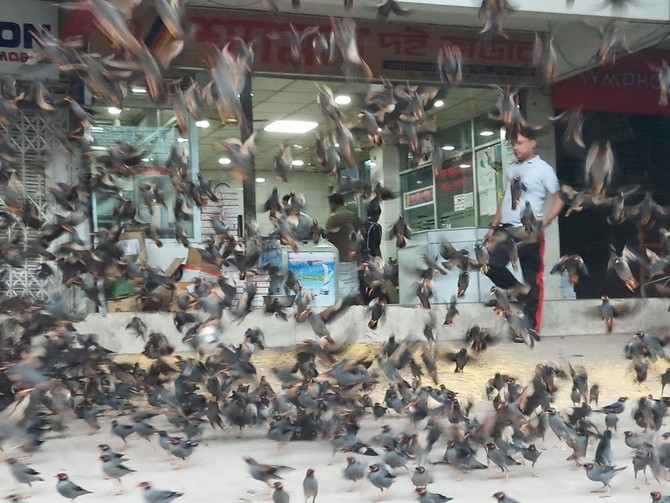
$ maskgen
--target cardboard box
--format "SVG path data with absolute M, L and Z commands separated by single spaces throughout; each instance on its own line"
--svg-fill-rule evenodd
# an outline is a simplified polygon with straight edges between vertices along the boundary
M 130 231 L 121 234 L 117 245 L 123 252 L 125 258 L 132 261 L 144 263 L 147 259 L 146 243 L 144 237 L 144 233 L 141 231 Z
M 198 249 L 189 248 L 187 257 L 185 263 L 181 266 L 182 270 L 180 281 L 189 282 L 195 279 L 200 278 L 209 281 L 216 281 L 221 275 L 220 268 L 203 260 Z
M 177 290 L 175 289 L 168 288 L 164 286 L 158 286 L 153 292 L 159 294 L 162 302 L 168 312 L 174 312 L 176 309 L 176 298 Z
M 110 300 L 107 300 L 107 313 L 128 312 L 139 312 L 141 309 L 141 305 L 139 300 L 139 296 L 131 296 L 123 298 Z

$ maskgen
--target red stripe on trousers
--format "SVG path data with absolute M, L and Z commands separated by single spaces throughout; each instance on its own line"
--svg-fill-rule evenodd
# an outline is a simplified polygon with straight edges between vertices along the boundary
M 538 304 L 535 316 L 536 323 L 535 330 L 539 332 L 541 326 L 543 305 L 544 290 L 543 285 L 544 263 L 543 257 L 544 255 L 545 244 L 544 233 L 542 232 L 538 235 L 539 246 L 540 266 L 535 280 L 539 290 L 538 297 Z

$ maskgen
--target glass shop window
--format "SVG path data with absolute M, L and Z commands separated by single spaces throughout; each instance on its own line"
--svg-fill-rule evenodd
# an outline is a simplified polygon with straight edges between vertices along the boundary
M 468 152 L 445 161 L 442 169 L 438 173 L 435 181 L 436 203 L 437 216 L 438 220 L 436 228 L 443 229 L 447 228 L 472 227 L 476 226 L 475 217 L 475 208 L 472 152 Z
M 341 185 L 347 182 L 352 182 L 360 180 L 366 181 L 370 179 L 370 161 L 367 160 L 352 168 L 344 168 L 338 171 L 338 183 Z M 362 200 L 366 198 L 359 197 L 352 192 L 342 192 L 345 203 L 345 208 L 355 213 L 363 222 L 366 218 L 366 213 L 367 204 Z
M 502 199 L 504 193 L 503 180 L 503 155 L 501 142 L 477 150 L 475 153 L 475 166 L 477 178 L 478 218 L 478 227 L 486 227 L 491 224 L 496 213 L 499 201 Z
M 403 214 L 409 225 L 414 231 L 427 230 L 435 228 L 434 208 L 434 194 L 432 169 L 430 165 L 425 167 L 416 169 L 405 173 L 400 176 L 400 185 L 402 197 L 402 202 Z
M 155 227 L 160 238 L 174 239 L 175 217 L 174 209 L 177 195 L 172 182 L 174 167 L 170 167 L 170 152 L 174 146 L 185 158 L 190 160 L 190 145 L 194 138 L 197 128 L 190 128 L 190 138 L 182 137 L 171 119 L 172 112 L 168 110 L 142 109 L 124 109 L 110 125 L 100 121 L 91 129 L 94 139 L 93 150 L 96 156 L 107 155 L 107 146 L 119 142 L 128 142 L 142 152 L 141 163 L 133 169 L 134 176 L 113 176 L 114 183 L 119 189 L 118 193 L 96 192 L 94 196 L 94 211 L 95 229 L 110 227 L 114 219 L 114 214 L 123 199 L 131 199 L 137 208 L 136 220 L 143 223 L 126 222 L 126 231 L 141 228 L 144 222 Z M 197 219 L 198 209 L 189 197 L 183 197 L 194 213 L 190 219 L 180 219 L 179 223 L 191 239 L 199 240 L 200 228 L 193 223 Z M 189 165 L 190 181 L 197 181 L 198 166 Z M 157 197 L 153 201 L 145 196 L 147 186 L 151 186 Z M 99 115 L 105 116 L 106 112 L 104 107 Z

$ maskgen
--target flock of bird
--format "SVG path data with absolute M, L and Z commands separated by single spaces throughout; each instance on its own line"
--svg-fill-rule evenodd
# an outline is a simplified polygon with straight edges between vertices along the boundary
M 97 432 L 99 417 L 116 415 L 109 430 L 124 443 L 131 435 L 157 442 L 180 467 L 195 453 L 205 430 L 267 428 L 267 436 L 281 446 L 292 440 L 329 440 L 335 452 L 349 453 L 342 476 L 352 483 L 365 478 L 383 492 L 396 482 L 398 469 L 415 463 L 411 480 L 420 503 L 437 503 L 450 498 L 428 491 L 434 475 L 425 466 L 429 452 L 440 443 L 446 448 L 442 461 L 462 473 L 487 467 L 477 459 L 479 451 L 507 477 L 522 457 L 535 465 L 542 451 L 534 445 L 549 429 L 575 453 L 568 459 L 580 465 L 592 441 L 597 444 L 594 462 L 583 464 L 586 476 L 607 489 L 620 468 L 612 466 L 611 430 L 625 409 L 626 396 L 600 410 L 589 407 L 598 392 L 583 368 L 570 366 L 570 375 L 557 363 L 539 364 L 532 379 L 524 386 L 513 376 L 496 372 L 486 386 L 492 408 L 480 417 L 438 379 L 438 364 L 449 360 L 462 373 L 470 359 L 503 338 L 477 326 L 467 330 L 461 350 L 445 350 L 436 342 L 434 319 L 423 326 L 423 336 L 391 337 L 374 358 L 349 359 L 345 353 L 357 339 L 354 333 L 341 340 L 330 334 L 329 324 L 359 300 L 347 298 L 318 313 L 310 306 L 311 295 L 290 272 L 283 277 L 284 290 L 295 295 L 294 307 L 270 299 L 264 310 L 282 320 L 307 321 L 317 337 L 297 344 L 294 364 L 272 370 L 272 376 L 259 376 L 252 357 L 265 347 L 261 328 L 248 329 L 241 344 L 226 346 L 219 339 L 229 320 L 241 321 L 251 310 L 256 291 L 254 277 L 261 269 L 275 276 L 283 273 L 260 261 L 261 240 L 252 221 L 246 224 L 245 238 L 236 237 L 217 216 L 211 221 L 216 235 L 198 249 L 203 260 L 218 266 L 234 266 L 244 286 L 240 296 L 233 276 L 211 282 L 196 279 L 192 291 L 177 290 L 171 317 L 194 355 L 178 355 L 167 337 L 133 316 L 126 329 L 144 340 L 147 365 L 121 363 L 90 334 L 79 333 L 73 325 L 83 317 L 68 311 L 64 293 L 70 287 L 79 288 L 97 306 L 103 284 L 122 278 L 139 288 L 143 311 L 165 311 L 164 290 L 176 291 L 176 282 L 158 269 L 126 259 L 117 243 L 124 230 L 137 227 L 161 247 L 157 228 L 139 218 L 138 202 L 120 195 L 119 179 L 135 176 L 145 154 L 130 143 L 115 142 L 102 157 L 92 155 L 94 113 L 71 98 L 57 99 L 40 80 L 27 86 L 3 75 L 0 97 L 0 124 L 9 130 L 23 107 L 35 105 L 46 114 L 67 106 L 71 117 L 70 131 L 55 131 L 58 147 L 73 155 L 81 149 L 92 161 L 79 179 L 49 188 L 56 210 L 45 218 L 24 190 L 18 175 L 19 152 L 8 136 L 0 139 L 1 230 L 31 229 L 27 243 L 17 237 L 0 245 L 0 264 L 23 268 L 25 256 L 43 257 L 37 276 L 45 280 L 59 270 L 63 282 L 47 301 L 2 295 L 0 310 L 5 315 L 0 336 L 0 443 L 28 455 L 43 448 L 52 433 L 65 433 L 68 425 L 82 422 Z M 239 39 L 211 51 L 206 63 L 212 80 L 183 87 L 163 77 L 188 42 L 187 29 L 181 23 L 185 5 L 178 0 L 152 0 L 172 40 L 152 51 L 131 32 L 132 5 L 104 0 L 87 0 L 61 6 L 88 9 L 117 52 L 107 55 L 86 53 L 82 39 L 60 40 L 46 30 L 36 34 L 39 45 L 28 65 L 49 61 L 65 74 L 82 80 L 96 100 L 121 106 L 128 86 L 143 80 L 153 102 L 171 102 L 181 135 L 212 104 L 223 122 L 245 123 L 240 95 L 254 65 L 253 44 Z M 371 93 L 356 119 L 344 117 L 327 86 L 319 86 L 317 100 L 333 128 L 314 148 L 326 173 L 356 164 L 354 132 L 362 132 L 373 144 L 382 145 L 385 130 L 407 143 L 419 159 L 422 155 L 420 137 L 431 132 L 432 105 L 462 81 L 462 59 L 457 47 L 445 45 L 437 55 L 441 86 L 396 85 L 383 79 L 384 90 Z M 585 189 L 564 188 L 572 211 L 608 205 L 613 226 L 631 218 L 644 228 L 663 220 L 667 213 L 648 196 L 636 206 L 624 204 L 635 188 L 618 189 L 612 197 L 607 196 L 613 165 L 610 145 L 591 145 L 587 152 Z M 514 266 L 518 244 L 502 229 L 486 244 L 477 244 L 473 256 L 445 242 L 439 251 L 445 262 L 426 256 L 416 289 L 424 309 L 431 313 L 432 277 L 460 268 L 459 290 L 449 305 L 444 325 L 450 325 L 458 314 L 457 297 L 466 291 L 470 268 L 488 268 L 488 246 L 504 246 Z M 372 77 L 357 49 L 355 20 L 333 18 L 329 37 L 317 27 L 299 34 L 291 24 L 286 34 L 294 63 L 300 66 L 302 46 L 309 39 L 324 62 L 340 65 L 349 80 Z M 626 432 L 626 442 L 634 451 L 634 471 L 649 468 L 658 481 L 670 467 L 668 435 L 657 436 L 666 412 L 664 400 L 641 397 L 632 411 L 641 432 Z M 192 182 L 187 154 L 176 144 L 167 160 L 174 192 L 174 236 L 186 247 L 192 247 L 183 223 L 193 218 L 194 208 L 216 198 L 207 179 Z M 370 318 L 367 327 L 376 330 L 388 304 L 387 286 L 398 266 L 370 256 L 360 233 L 352 232 Z M 662 289 L 667 255 L 639 254 L 627 249 L 612 253 L 611 267 L 632 290 L 640 285 L 628 266 L 633 259 L 647 270 L 648 284 Z M 624 349 L 641 383 L 647 378 L 649 364 L 666 358 L 667 337 L 639 332 Z M 493 289 L 491 307 L 507 319 L 511 332 L 532 347 L 537 339 L 513 299 L 524 292 Z M 93 192 L 116 203 L 111 226 L 98 231 L 92 243 L 78 234 Z M 393 415 L 427 427 L 427 435 L 395 433 L 388 427 L 368 442 L 358 437 L 361 421 L 369 414 L 377 418 Z M 246 181 L 254 171 L 254 135 L 245 140 L 227 139 L 219 147 L 230 155 L 230 174 Z M 516 105 L 517 90 L 499 88 L 500 98 L 489 118 L 513 135 L 528 124 Z M 511 11 L 506 0 L 484 0 L 480 12 L 483 39 L 505 36 L 501 25 Z M 297 250 L 300 245 L 275 191 L 264 207 L 277 227 L 271 237 Z M 253 478 L 271 484 L 275 503 L 290 501 L 278 474 L 285 467 L 263 464 L 249 457 L 244 459 Z M 396 195 L 379 183 L 344 180 L 339 191 L 353 191 L 377 206 Z M 133 471 L 125 457 L 100 443 L 102 474 L 119 482 Z M 535 62 L 548 84 L 556 79 L 556 58 L 551 39 L 536 38 Z M 41 481 L 40 473 L 18 456 L 6 456 L 10 472 L 17 482 L 30 485 Z M 622 46 L 621 23 L 605 29 L 599 59 L 606 64 Z M 569 111 L 552 121 L 566 124 L 565 139 L 583 147 L 581 112 Z M 62 472 L 57 474 L 56 491 L 70 501 L 90 493 Z M 154 212 L 167 198 L 155 184 L 140 185 L 141 205 Z M 170 502 L 184 495 L 141 482 L 143 498 L 150 503 Z M 563 414 L 552 402 L 562 380 L 572 381 L 574 407 Z M 573 282 L 588 272 L 582 260 L 575 255 L 563 257 L 554 271 L 567 270 Z M 278 179 L 289 179 L 291 150 L 281 145 L 274 161 Z M 412 231 L 401 217 L 390 231 L 399 248 L 406 245 Z M 394 0 L 378 4 L 380 18 L 411 13 Z M 311 467 L 303 482 L 304 497 L 316 501 L 319 484 Z M 528 242 L 534 239 L 539 229 L 529 208 L 523 213 Z M 605 300 L 601 312 L 609 329 L 619 309 Z M 161 414 L 179 434 L 171 434 L 152 423 Z M 443 150 L 432 146 L 433 168 L 441 170 Z M 589 418 L 603 412 L 608 429 L 601 431 Z M 293 194 L 288 205 L 297 210 L 305 203 Z M 516 501 L 501 491 L 493 495 L 501 503 Z M 325 233 L 314 221 L 314 240 Z M 277 0 L 265 0 L 280 17 Z M 12 502 L 24 499 L 17 491 L 6 498 Z M 661 385 L 670 384 L 670 372 L 664 373 Z M 619 8 L 627 2 L 611 0 L 609 4 Z M 655 492 L 652 501 L 667 501 Z M 667 230 L 661 233 L 667 250 Z

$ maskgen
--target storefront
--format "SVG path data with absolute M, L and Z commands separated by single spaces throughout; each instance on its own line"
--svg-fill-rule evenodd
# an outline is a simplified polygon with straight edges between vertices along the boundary
M 397 198 L 384 203 L 381 224 L 386 231 L 400 215 L 404 215 L 416 233 L 412 244 L 422 242 L 421 231 L 445 231 L 444 238 L 458 241 L 461 229 L 475 237 L 490 223 L 502 191 L 502 174 L 511 157 L 500 130 L 487 119 L 499 96 L 491 84 L 522 88 L 520 108 L 531 121 L 545 118 L 552 107 L 551 96 L 539 91 L 540 82 L 532 63 L 533 33 L 513 29 L 538 29 L 538 20 L 524 24 L 517 19 L 507 31 L 508 38 L 496 40 L 489 46 L 480 42 L 474 16 L 469 27 L 440 27 L 420 22 L 357 20 L 358 49 L 374 77 L 371 81 L 345 81 L 340 64 L 325 64 L 310 42 L 303 44 L 299 63 L 292 58 L 288 40 L 289 21 L 299 33 L 313 26 L 327 37 L 332 27 L 330 18 L 283 14 L 280 19 L 266 12 L 189 7 L 182 22 L 192 30 L 187 46 L 163 76 L 171 82 L 166 103 L 154 104 L 149 100 L 145 81 L 132 82 L 120 108 L 82 94 L 77 98 L 96 112 L 93 152 L 116 140 L 139 143 L 143 154 L 140 175 L 123 181 L 118 199 L 105 194 L 95 194 L 92 231 L 108 225 L 121 197 L 131 198 L 138 209 L 137 220 L 154 224 L 161 243 L 147 242 L 149 265 L 165 268 L 176 258 L 185 258 L 188 250 L 174 238 L 176 223 L 192 244 L 199 245 L 211 234 L 211 216 L 224 212 L 230 227 L 242 232 L 242 221 L 257 220 L 260 233 L 266 236 L 273 227 L 260 208 L 275 186 L 282 195 L 293 191 L 306 197 L 305 213 L 324 224 L 328 216 L 327 196 L 341 184 L 343 177 L 378 180 L 399 194 Z M 187 132 L 174 113 L 176 84 L 184 91 L 195 81 L 204 87 L 211 78 L 204 62 L 213 48 L 241 42 L 253 43 L 253 73 L 240 98 L 250 127 L 243 132 L 235 119 L 222 121 L 213 103 L 201 109 L 202 118 L 187 117 Z M 399 85 L 434 87 L 439 91 L 425 108 L 426 117 L 416 135 L 424 147 L 417 156 L 406 137 L 387 127 L 381 133 L 385 144 L 376 146 L 359 127 L 357 113 L 366 106 L 369 95 L 385 90 L 381 77 Z M 328 85 L 355 138 L 354 166 L 343 167 L 336 178 L 320 165 L 315 150 L 315 137 L 328 135 L 332 125 L 316 102 L 317 84 Z M 188 159 L 191 181 L 208 180 L 220 202 L 186 209 L 193 216 L 181 219 L 172 210 L 180 204 L 167 177 L 171 153 L 175 148 Z M 225 139 L 247 137 L 253 132 L 257 149 L 253 176 L 243 184 L 230 175 L 230 158 L 218 147 Z M 89 43 L 88 50 L 107 55 L 112 49 L 91 20 L 89 11 L 61 12 L 61 38 L 82 33 Z M 437 52 L 445 44 L 459 47 L 463 56 L 463 83 L 446 94 L 437 72 Z M 167 31 L 150 7 L 143 7 L 134 14 L 133 30 L 152 52 L 164 45 Z M 277 180 L 272 168 L 278 146 L 290 147 L 293 160 L 287 183 Z M 437 145 L 445 159 L 434 175 L 428 145 Z M 145 205 L 143 198 L 147 185 L 163 194 L 160 204 Z M 542 156 L 553 164 L 553 138 L 542 139 Z M 366 201 L 349 197 L 346 204 L 364 217 Z M 385 258 L 397 255 L 391 240 L 385 239 L 381 247 Z M 301 130 L 288 130 L 275 127 L 279 121 L 299 121 Z
M 132 198 L 138 208 L 138 219 L 155 225 L 162 245 L 147 241 L 149 264 L 165 268 L 175 257 L 186 256 L 186 250 L 174 237 L 174 225 L 178 222 L 191 241 L 198 245 L 206 236 L 211 215 L 222 210 L 221 206 L 192 207 L 193 219 L 176 222 L 173 209 L 176 198 L 165 175 L 171 150 L 176 147 L 189 158 L 191 180 L 196 181 L 198 175 L 210 181 L 216 194 L 226 195 L 223 211 L 257 221 L 261 235 L 267 235 L 273 227 L 260 208 L 275 186 L 281 196 L 294 191 L 305 196 L 304 213 L 324 225 L 329 215 L 327 196 L 342 184 L 344 179 L 379 180 L 399 194 L 397 199 L 384 203 L 380 223 L 386 232 L 401 213 L 415 230 L 487 228 L 502 192 L 502 170 L 508 160 L 499 129 L 490 123 L 486 115 L 495 106 L 499 93 L 489 85 L 536 86 L 539 82 L 532 64 L 533 34 L 509 31 L 509 38 L 497 40 L 489 47 L 480 43 L 477 29 L 358 21 L 358 48 L 376 79 L 370 82 L 344 80 L 340 66 L 323 64 L 310 43 L 303 44 L 300 64 L 292 61 L 286 35 L 287 22 L 264 13 L 189 7 L 183 23 L 193 28 L 194 42 L 173 62 L 170 78 L 179 79 L 184 90 L 194 81 L 204 85 L 210 78 L 203 64 L 212 47 L 253 41 L 253 78 L 245 90 L 248 99 L 242 99 L 256 144 L 255 173 L 245 185 L 234 178 L 228 169 L 230 158 L 218 147 L 223 140 L 242 136 L 237 121 L 222 122 L 214 106 L 202 110 L 202 120 L 189 122 L 188 132 L 180 133 L 173 111 L 164 105 L 152 105 L 147 99 L 146 84 L 134 82 L 121 110 L 106 103 L 90 103 L 96 113 L 94 150 L 116 140 L 140 143 L 143 148 L 142 175 L 124 181 L 121 196 Z M 381 132 L 383 146 L 370 141 L 356 114 L 368 105 L 369 95 L 385 90 L 379 76 L 396 83 L 438 90 L 429 103 L 424 101 L 425 119 L 417 126 L 422 152 L 412 149 L 406 137 L 385 126 Z M 327 137 L 333 125 L 317 102 L 318 84 L 330 87 L 348 128 L 355 134 L 355 166 L 343 166 L 336 177 L 320 165 L 315 149 L 316 137 Z M 446 94 L 437 72 L 436 56 L 443 43 L 460 47 L 463 57 L 463 84 Z M 94 209 L 94 229 L 107 225 L 117 205 L 117 198 L 97 194 Z M 291 150 L 292 165 L 287 182 L 277 180 L 272 168 L 279 145 Z M 314 26 L 327 35 L 331 22 L 328 18 L 292 16 L 290 21 L 298 32 Z M 159 21 L 145 28 L 144 39 L 150 48 L 162 43 L 165 29 Z M 143 190 L 148 184 L 165 193 L 164 204 L 143 205 Z M 434 176 L 427 145 L 439 145 L 446 161 Z M 347 196 L 347 205 L 364 219 L 367 201 Z M 107 41 L 93 32 L 89 49 L 104 53 Z M 384 257 L 396 257 L 396 251 L 388 240 L 383 245 Z M 283 120 L 300 129 L 282 129 Z

